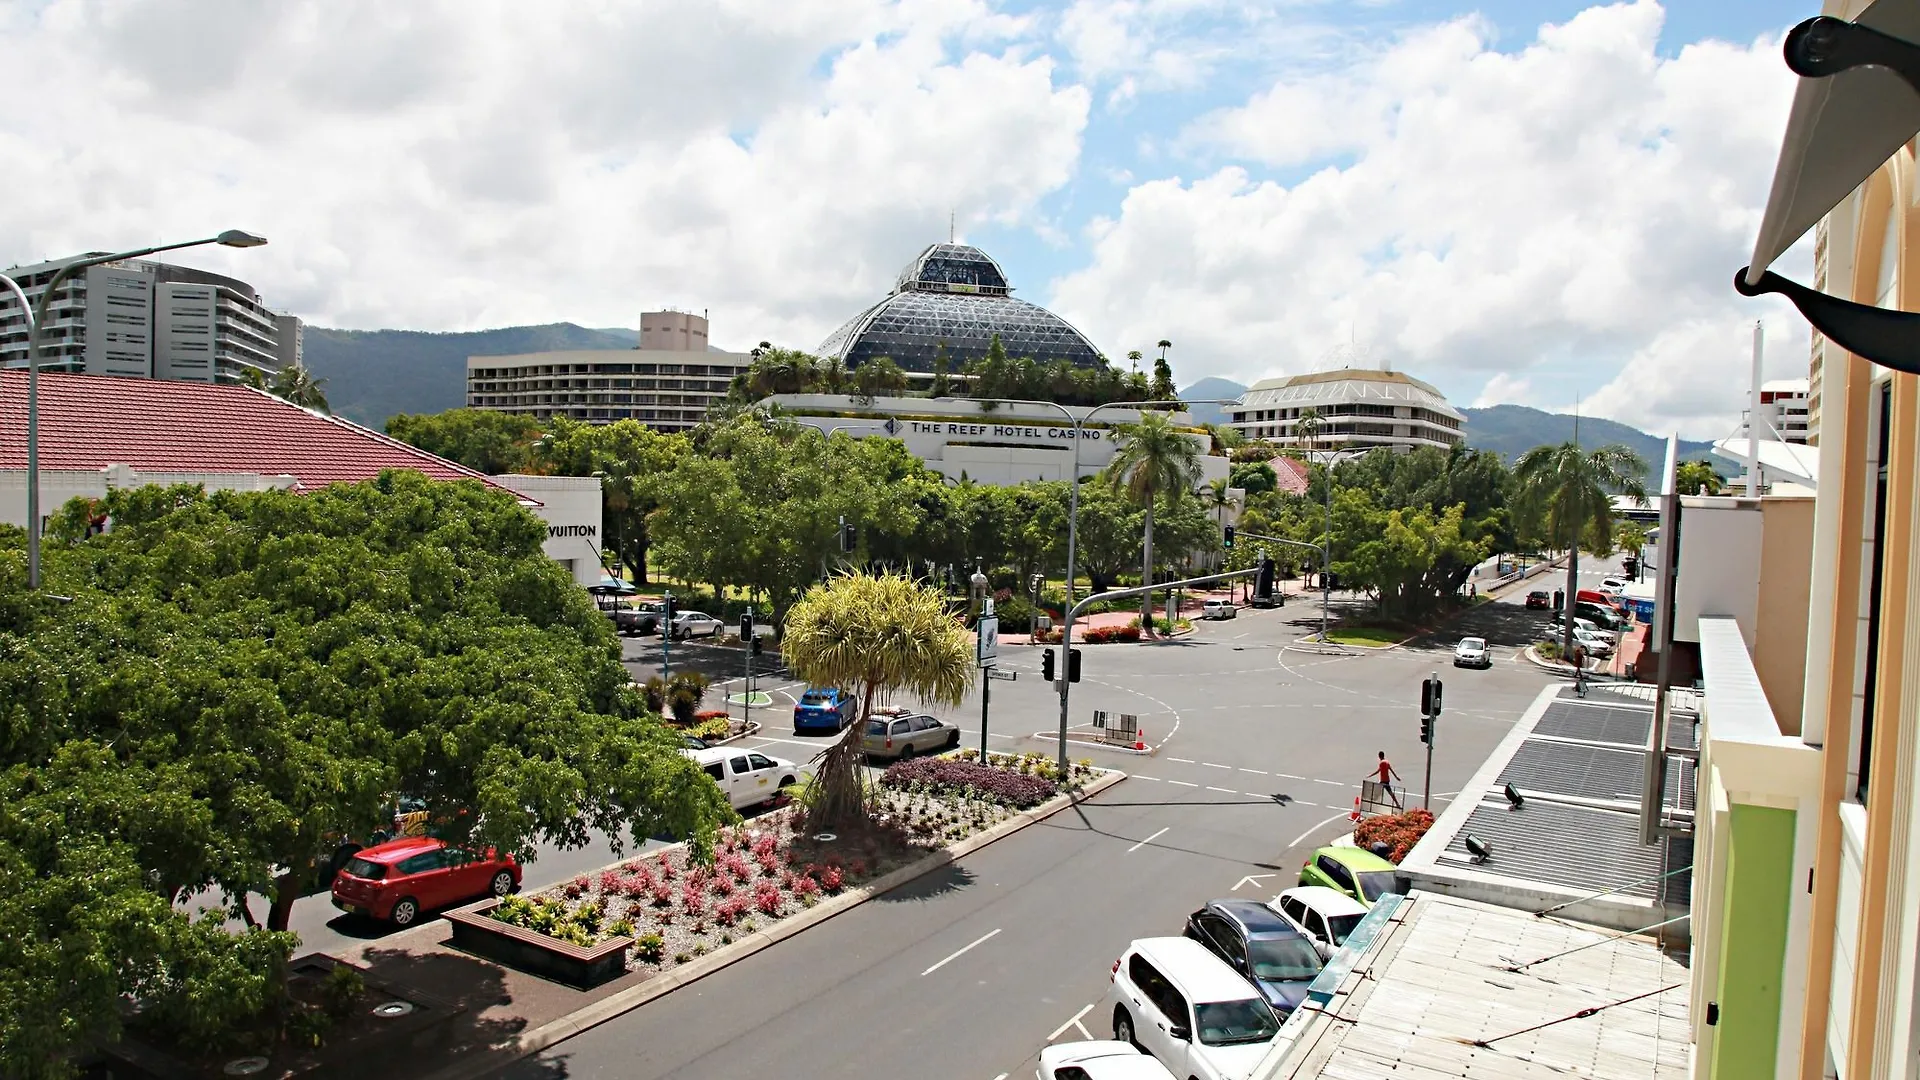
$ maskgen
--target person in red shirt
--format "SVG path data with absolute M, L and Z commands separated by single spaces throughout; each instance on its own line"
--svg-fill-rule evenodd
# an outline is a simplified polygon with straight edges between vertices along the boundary
M 1384 751 L 1379 751 L 1377 766 L 1375 770 L 1377 781 L 1385 790 L 1398 809 L 1404 809 L 1400 799 L 1393 786 L 1392 781 L 1402 779 L 1387 759 Z

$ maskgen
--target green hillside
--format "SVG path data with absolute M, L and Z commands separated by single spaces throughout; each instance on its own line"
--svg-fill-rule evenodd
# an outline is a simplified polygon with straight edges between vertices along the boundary
M 564 323 L 459 333 L 435 333 L 397 330 L 353 331 L 307 327 L 304 339 L 305 362 L 317 378 L 326 378 L 325 392 L 336 414 L 379 430 L 394 413 L 436 412 L 464 405 L 465 361 L 468 356 L 519 354 L 554 350 L 633 349 L 635 339 Z
M 1181 390 L 1180 397 L 1185 400 L 1232 399 L 1243 395 L 1247 387 L 1231 380 L 1208 376 Z M 1226 406 L 1213 405 L 1193 405 L 1189 411 L 1198 423 L 1226 423 Z
M 1466 417 L 1466 439 L 1471 446 L 1496 452 L 1511 462 L 1536 445 L 1566 443 L 1574 437 L 1575 417 L 1569 414 L 1548 413 L 1534 408 L 1510 404 L 1460 410 Z M 1578 418 L 1579 443 L 1588 449 L 1618 443 L 1629 447 L 1646 461 L 1650 470 L 1659 470 L 1665 459 L 1665 439 L 1615 421 L 1592 417 Z M 1709 442 L 1680 440 L 1681 461 L 1697 459 L 1714 461 L 1724 471 L 1729 464 L 1713 458 Z

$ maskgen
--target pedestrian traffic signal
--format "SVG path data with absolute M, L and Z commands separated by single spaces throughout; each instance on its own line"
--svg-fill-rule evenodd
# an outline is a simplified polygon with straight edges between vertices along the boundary
M 754 639 L 754 619 L 750 609 L 742 614 L 740 622 L 740 636 L 743 641 L 750 641 Z
M 1255 594 L 1263 600 L 1272 598 L 1275 586 L 1275 565 L 1271 557 L 1263 557 L 1259 564 L 1256 576 Z
M 1434 717 L 1440 715 L 1442 708 L 1442 683 L 1437 677 L 1429 677 L 1423 681 L 1421 699 L 1421 710 L 1424 717 Z
M 675 613 L 675 606 L 674 599 L 670 593 L 664 596 L 662 617 L 666 628 L 671 628 Z
M 1051 683 L 1056 680 L 1056 653 L 1050 649 L 1043 652 L 1042 663 L 1042 672 L 1044 681 Z
M 1078 683 L 1081 679 L 1081 649 L 1070 649 L 1068 653 L 1068 667 L 1067 678 L 1070 683 Z
M 757 636 L 751 639 L 750 650 L 751 655 L 761 655 L 763 651 L 763 646 L 761 641 Z
M 1224 548 L 1229 550 L 1233 549 L 1236 529 L 1234 525 L 1226 525 L 1224 528 Z
M 842 515 L 839 519 L 838 536 L 841 553 L 851 553 L 855 550 L 856 544 L 855 527 Z
M 1423 716 L 1421 720 L 1421 729 L 1420 740 L 1422 744 L 1432 745 L 1432 731 L 1433 719 L 1429 716 Z

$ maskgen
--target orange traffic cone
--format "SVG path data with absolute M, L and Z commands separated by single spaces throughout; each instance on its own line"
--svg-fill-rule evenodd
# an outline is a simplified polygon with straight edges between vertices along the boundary
M 1349 815 L 1350 821 L 1357 823 L 1362 820 L 1361 803 L 1360 797 L 1356 796 L 1354 802 L 1354 807 Z
M 1145 751 L 1147 747 L 1144 740 L 1144 729 L 1137 729 L 1136 737 L 1136 741 L 1133 748 L 1137 751 Z

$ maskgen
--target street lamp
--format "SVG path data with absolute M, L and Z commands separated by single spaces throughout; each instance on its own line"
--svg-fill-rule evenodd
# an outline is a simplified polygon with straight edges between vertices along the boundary
M 1104 409 L 1119 407 L 1145 408 L 1149 407 L 1203 404 L 1226 405 L 1236 404 L 1240 399 L 1215 399 L 1135 401 L 1120 401 L 1104 403 L 1087 410 L 1077 417 L 1065 407 L 1055 402 L 1023 399 L 977 398 L 972 400 L 984 403 L 1040 406 L 1057 410 L 1073 425 L 1073 466 L 1069 480 L 1070 503 L 1069 512 L 1069 529 L 1062 631 L 1061 677 L 1058 681 L 1060 700 L 1059 728 L 1063 748 L 1069 716 L 1069 681 L 1065 676 L 1065 661 L 1071 646 L 1071 634 L 1074 615 L 1073 593 L 1076 574 L 1077 520 L 1081 434 L 1085 422 Z
M 42 529 L 39 507 L 37 382 L 40 335 L 52 299 L 59 285 L 79 271 L 98 265 L 179 249 L 216 244 L 236 248 L 250 248 L 264 245 L 268 242 L 265 238 L 239 230 L 227 230 L 213 237 L 78 259 L 61 266 L 47 282 L 33 311 L 28 313 L 27 494 L 28 537 L 28 589 L 38 589 L 40 579 L 40 545 Z M 26 312 L 25 293 L 10 279 L 4 281 Z
M 984 610 L 984 601 L 991 583 L 980 567 L 979 560 L 976 560 L 976 568 L 970 579 L 974 608 L 974 619 L 976 625 Z

